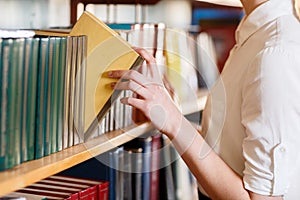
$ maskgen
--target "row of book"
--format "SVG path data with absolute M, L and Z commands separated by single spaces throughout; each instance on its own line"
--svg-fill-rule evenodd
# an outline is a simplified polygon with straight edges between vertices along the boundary
M 112 30 L 92 15 L 85 12 L 72 29 L 61 32 L 53 30 L 47 31 L 43 30 L 27 31 L 18 30 L 14 31 L 0 30 L 0 78 L 1 82 L 0 103 L 1 107 L 0 164 L 0 171 L 11 168 L 28 160 L 37 159 L 83 142 L 91 138 L 98 126 L 100 119 L 105 127 L 101 129 L 101 133 L 110 131 L 127 126 L 131 121 L 125 106 L 114 103 L 120 92 L 107 87 L 111 80 L 103 76 L 105 70 L 120 68 L 125 69 L 140 65 L 143 60 L 130 46 Z
M 137 65 L 142 61 L 126 42 L 117 37 L 114 32 L 90 14 L 85 13 L 72 30 L 70 34 L 44 31 L 11 31 L 0 30 L 0 76 L 2 84 L 0 100 L 1 104 L 0 171 L 11 168 L 23 162 L 42 157 L 80 143 L 89 138 L 95 132 L 94 127 L 90 128 L 93 120 L 98 125 L 98 114 L 103 121 L 101 133 L 127 126 L 130 122 L 128 115 L 131 111 L 119 104 L 114 104 L 118 91 L 112 95 L 112 89 L 99 93 L 99 91 L 105 90 L 106 85 L 102 83 L 102 73 L 114 63 L 124 61 L 124 66 L 135 64 Z M 100 48 L 102 40 L 107 43 L 112 42 L 114 46 L 119 44 L 122 50 L 122 56 L 114 55 L 115 59 L 102 55 L 106 49 Z M 81 33 L 87 33 L 91 45 L 87 46 L 87 36 L 73 36 Z M 94 53 L 98 59 L 103 57 L 99 62 L 89 57 L 95 51 L 101 54 Z M 86 73 L 88 77 L 88 86 L 86 86 Z M 104 35 L 110 39 L 99 37 Z M 94 31 L 98 33 L 95 37 Z M 108 63 L 107 66 L 101 62 Z M 89 64 L 89 69 L 85 66 Z M 99 67 L 100 62 L 103 66 Z M 37 32 L 42 35 L 36 35 Z M 112 110 L 106 114 L 109 109 Z
M 85 80 L 86 36 L 63 37 L 37 36 L 33 31 L 0 31 L 0 80 L 1 84 L 0 97 L 1 110 L 0 115 L 0 125 L 1 129 L 0 142 L 0 171 L 7 169 L 29 160 L 37 159 L 76 144 L 82 141 L 83 127 L 84 100 Z
M 47 178 L 31 185 L 6 195 L 0 198 L 0 199 L 5 200 L 11 199 L 43 200 L 52 200 L 57 199 L 64 200 L 109 200 L 109 182 L 105 181 L 100 181 L 91 179 L 87 179 L 69 176 L 63 176 L 55 175 Z
M 193 200 L 197 195 L 197 185 L 194 178 L 168 139 L 163 136 L 157 131 L 151 131 L 142 136 L 112 150 L 60 173 L 60 175 L 67 176 L 77 176 L 83 178 L 105 180 L 109 182 L 110 200 L 154 200 L 177 199 Z
M 138 138 L 112 150 L 60 173 L 49 177 L 31 185 L 11 193 L 0 198 L 1 199 L 27 199 L 31 200 L 54 199 L 64 199 L 77 200 L 81 199 L 92 200 L 152 200 L 181 199 L 190 200 L 197 199 L 197 186 L 196 181 L 171 144 L 169 140 L 156 131 L 152 131 Z

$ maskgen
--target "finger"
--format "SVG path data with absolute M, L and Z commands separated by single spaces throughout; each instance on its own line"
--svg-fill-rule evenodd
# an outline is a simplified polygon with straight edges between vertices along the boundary
M 144 109 L 142 108 L 145 108 L 144 102 L 145 104 L 144 100 L 131 97 L 125 97 L 120 99 L 121 103 L 132 106 L 140 110 L 144 113 Z
M 162 77 L 162 74 L 161 74 L 159 69 L 158 68 L 157 64 L 149 64 L 148 68 L 151 76 L 154 81 L 158 83 L 162 83 L 161 84 L 163 83 Z
M 108 72 L 108 76 L 111 78 L 118 78 L 130 80 L 134 81 L 140 85 L 144 87 L 144 86 L 154 82 L 148 80 L 147 77 L 146 77 L 140 73 L 134 70 L 113 70 L 115 71 L 110 71 Z
M 133 47 L 134 50 L 145 59 L 148 64 L 151 64 L 156 63 L 156 59 L 145 49 L 143 48 Z
M 121 90 L 130 90 L 139 95 L 143 98 L 147 98 L 149 95 L 149 91 L 147 89 L 133 81 L 127 81 L 123 82 L 119 82 L 115 84 L 112 84 L 112 87 L 114 87 L 114 89 Z
M 123 77 L 121 76 L 125 76 L 123 75 L 127 73 L 131 70 L 114 70 L 110 71 L 107 71 L 107 76 L 110 78 L 114 78 L 119 79 Z

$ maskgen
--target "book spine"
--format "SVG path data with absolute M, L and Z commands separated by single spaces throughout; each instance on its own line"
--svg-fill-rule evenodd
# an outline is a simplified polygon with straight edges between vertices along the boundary
M 124 154 L 124 162 L 123 169 L 124 185 L 124 199 L 133 199 L 132 194 L 133 191 L 132 186 L 132 173 L 134 172 L 132 168 L 133 163 L 132 162 L 131 160 L 132 156 L 132 151 L 126 151 L 125 149 Z
M 75 133 L 74 119 L 75 101 L 75 84 L 76 68 L 77 50 L 77 45 L 78 39 L 77 37 L 73 37 L 72 40 L 72 47 L 71 62 L 70 77 L 69 81 L 70 89 L 69 108 L 69 144 L 67 145 L 72 146 L 74 145 L 74 136 L 76 136 Z
M 48 57 L 49 39 L 47 38 L 41 38 L 40 40 L 39 57 L 38 77 L 37 92 L 37 109 L 36 130 L 36 139 L 35 146 L 36 144 L 35 153 L 35 157 L 36 159 L 40 158 L 44 156 L 44 145 L 46 128 L 45 123 L 45 116 L 47 101 L 47 81 L 46 81 L 48 77 L 47 71 L 48 65 Z
M 3 152 L 2 146 L 5 141 L 3 140 L 2 135 L 5 135 L 2 132 L 2 114 L 1 114 L 4 109 L 2 107 L 2 92 L 0 89 L 0 171 L 2 171 L 4 163 L 5 152 Z M 2 76 L 3 64 L 2 47 L 2 38 L 0 38 L 0 82 L 2 85 Z
M 28 113 L 26 117 L 26 121 L 27 141 L 27 150 L 28 154 L 27 156 L 28 160 L 33 160 L 35 155 L 35 139 L 36 131 L 35 133 L 36 121 L 36 114 L 37 92 L 38 70 L 38 65 L 39 47 L 40 39 L 38 38 L 32 38 L 31 44 L 29 65 L 28 78 L 28 96 L 27 105 Z
M 88 188 L 88 193 L 87 200 L 95 200 L 99 199 L 98 196 L 98 185 L 94 185 L 96 186 L 92 186 Z
M 98 200 L 108 200 L 109 198 L 109 182 L 105 181 L 107 182 L 104 182 L 98 185 Z
M 24 96 L 23 89 L 23 76 L 24 78 L 23 72 L 24 66 L 25 44 L 25 40 L 24 38 L 20 38 L 15 41 L 18 47 L 17 68 L 17 77 L 16 82 L 17 86 L 16 95 L 16 120 L 18 120 L 14 123 L 16 123 L 15 129 L 16 127 L 16 132 L 15 151 L 15 165 L 17 165 L 21 163 L 21 157 L 22 137 L 22 124 L 24 119 L 23 118 L 23 113 L 22 111 L 24 107 L 26 107 L 23 103 Z
M 119 199 L 124 199 L 124 173 L 120 170 L 123 168 L 124 164 L 124 148 L 122 147 L 120 147 L 116 153 L 117 153 L 116 158 L 115 156 L 116 162 L 116 195 L 117 195 L 116 198 Z
M 47 86 L 45 100 L 46 98 L 45 109 L 45 114 L 44 112 L 45 118 L 45 129 L 44 148 L 44 156 L 51 154 L 51 148 L 52 142 L 51 137 L 52 139 L 53 134 L 51 130 L 53 126 L 51 123 L 51 116 L 53 115 L 53 111 L 51 101 L 52 97 L 51 92 L 53 84 L 53 79 L 52 81 L 54 66 L 53 59 L 55 56 L 54 48 L 55 44 L 55 38 L 50 36 L 49 41 L 49 45 L 48 56 L 49 56 L 48 60 L 48 64 L 46 70 L 47 77 L 46 77 L 45 81 Z
M 31 54 L 32 38 L 27 38 L 25 42 L 24 59 L 23 79 L 23 103 L 22 118 L 21 137 L 22 137 L 21 144 L 21 162 L 25 162 L 25 161 L 29 160 L 29 150 L 28 146 L 29 144 L 27 143 L 29 134 L 27 128 L 27 122 L 29 117 L 28 115 L 29 111 L 28 104 L 29 89 L 28 85 L 29 81 L 30 56 Z
M 110 151 L 112 152 L 109 152 L 109 162 L 110 166 L 109 171 L 109 183 L 110 181 L 109 189 L 110 193 L 109 198 L 109 200 L 115 200 L 116 198 L 116 167 L 115 169 L 116 163 L 115 164 L 114 153 L 115 155 L 114 151 Z
M 22 70 L 22 61 L 19 60 L 23 58 L 20 54 L 21 41 L 15 38 L 12 42 L 12 47 L 10 53 L 10 58 L 11 63 L 9 64 L 8 81 L 8 100 L 7 104 L 8 108 L 8 121 L 7 125 L 8 129 L 8 167 L 10 168 L 20 163 L 20 151 L 21 143 L 20 145 L 21 133 L 21 106 L 17 103 L 20 103 L 18 98 L 22 98 L 22 88 L 20 87 L 21 83 L 20 76 L 19 78 L 21 72 L 18 71 Z
M 86 64 L 87 54 L 86 56 L 87 50 L 87 37 L 85 36 L 81 36 L 81 48 L 80 65 L 80 70 L 79 72 L 80 76 L 79 89 L 79 104 L 78 121 L 79 125 L 78 126 L 78 130 L 80 139 L 80 143 L 84 141 L 84 124 L 85 104 L 85 92 L 86 72 Z
M 53 43 L 54 43 L 53 47 L 52 70 L 52 76 L 51 81 L 52 79 L 51 90 L 51 101 L 50 106 L 51 110 L 50 117 L 50 131 L 51 149 L 51 153 L 53 153 L 57 152 L 58 148 L 58 131 L 57 127 L 58 119 L 58 109 L 57 111 L 58 105 L 58 97 L 59 99 L 58 92 L 60 86 L 59 83 L 59 69 L 60 65 L 59 64 L 60 42 L 61 38 L 59 37 L 55 37 Z
M 170 143 L 168 143 L 166 138 L 162 137 L 163 150 L 162 153 L 162 166 L 166 166 L 164 168 L 160 169 L 161 175 L 160 188 L 162 188 L 161 192 L 160 194 L 162 198 L 173 199 L 175 199 L 176 190 L 175 189 L 175 184 L 173 176 L 173 171 L 171 166 L 170 163 L 172 163 L 171 150 Z
M 62 37 L 60 40 L 59 45 L 58 55 L 59 59 L 58 68 L 58 85 L 57 96 L 58 100 L 57 105 L 57 151 L 61 151 L 63 148 L 63 143 L 64 136 L 63 138 L 64 130 L 64 105 L 65 81 L 66 61 L 67 40 L 67 38 L 66 37 Z
M 19 193 L 27 194 L 28 199 L 32 199 L 36 196 L 40 197 L 42 199 L 47 199 L 51 200 L 58 199 L 63 200 L 61 199 L 66 199 L 70 198 L 72 200 L 79 200 L 78 195 L 77 193 L 73 195 L 72 195 L 68 193 L 59 192 L 43 190 L 39 189 L 28 188 L 24 188 L 17 191 Z
M 142 198 L 145 200 L 149 200 L 150 198 L 150 186 L 151 188 L 150 180 L 151 162 L 151 147 L 152 139 L 153 138 L 149 137 L 144 139 L 140 142 L 142 142 L 143 154 L 142 153 L 143 159 L 143 164 L 142 183 L 142 194 L 143 194 Z
M 152 143 L 151 150 L 152 154 L 151 159 L 151 163 L 150 182 L 150 200 L 155 200 L 159 198 L 159 184 L 160 178 L 159 180 L 160 174 L 159 175 L 160 161 L 160 157 L 161 139 L 161 134 L 157 133 L 156 135 L 152 136 Z
M 9 59 L 12 43 L 12 39 L 7 39 L 9 40 L 3 40 L 2 43 L 2 55 L 1 53 L 2 61 L 2 66 L 1 73 L 2 77 L 1 88 L 1 106 L 2 110 L 1 115 L 1 148 L 1 155 L 0 170 L 4 170 L 8 168 L 9 168 L 8 163 L 8 151 L 9 147 L 8 142 L 9 142 L 8 125 L 8 92 L 9 78 L 8 80 L 9 71 L 10 59 Z
M 73 96 L 72 94 L 73 100 L 72 99 L 73 102 L 73 129 L 74 145 L 78 144 L 80 143 L 79 128 L 79 86 L 81 77 L 80 74 L 81 62 L 80 64 L 82 45 L 81 40 L 81 36 L 76 36 L 77 40 L 75 50 L 76 48 L 75 55 L 75 59 L 73 60 L 74 62 L 72 71 L 73 70 L 74 70 L 72 76 L 74 90 L 73 88 Z
M 85 81 L 86 59 L 86 44 L 87 40 L 86 36 L 78 36 L 77 48 L 77 52 L 75 76 L 74 85 L 75 83 L 74 98 L 74 118 L 75 144 L 77 144 L 83 142 L 84 138 L 83 131 L 84 133 L 84 118 L 83 120 L 84 112 L 84 108 L 85 96 L 84 92 L 85 86 Z
M 69 126 L 70 110 L 70 81 L 71 67 L 72 55 L 73 37 L 67 37 L 66 51 L 66 55 L 65 66 L 66 67 L 65 71 L 64 90 L 64 123 L 63 142 L 63 149 L 69 147 L 69 137 L 70 131 L 71 131 Z

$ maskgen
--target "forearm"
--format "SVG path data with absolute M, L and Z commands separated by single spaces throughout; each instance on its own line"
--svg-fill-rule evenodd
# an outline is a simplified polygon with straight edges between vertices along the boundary
M 183 119 L 181 128 L 176 135 L 171 134 L 167 134 L 170 138 L 177 149 L 193 174 L 204 189 L 209 195 L 213 199 L 228 199 L 232 200 L 237 199 L 250 199 L 249 193 L 244 189 L 243 185 L 242 178 L 233 171 L 214 151 L 210 148 L 202 137 L 192 125 L 185 119 Z
M 165 88 L 160 80 L 160 75 L 156 66 L 151 66 L 153 73 L 153 78 L 148 78 L 135 71 L 125 71 L 121 70 L 111 71 L 107 74 L 111 78 L 122 79 L 128 81 L 123 81 L 110 85 L 115 89 L 126 90 L 130 90 L 139 95 L 141 98 L 128 97 L 120 99 L 122 103 L 132 106 L 142 111 L 147 118 L 151 121 L 156 128 L 168 136 L 175 146 L 177 150 L 199 182 L 212 199 L 222 199 L 239 200 L 250 199 L 254 200 L 279 199 L 283 197 L 270 197 L 252 193 L 247 191 L 244 187 L 242 178 L 231 169 L 208 145 L 203 138 L 177 108 L 168 92 Z M 149 63 L 153 62 L 149 57 L 150 53 L 144 56 Z M 141 51 L 142 55 L 147 51 Z

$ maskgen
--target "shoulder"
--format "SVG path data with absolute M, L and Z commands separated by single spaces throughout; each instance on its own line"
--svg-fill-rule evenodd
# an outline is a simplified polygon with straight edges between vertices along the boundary
M 272 46 L 267 46 L 257 53 L 253 59 L 249 64 L 248 68 L 249 72 L 256 73 L 261 76 L 267 76 L 274 75 L 274 73 L 279 75 L 283 75 L 288 73 L 292 70 L 299 75 L 300 78 L 300 43 L 298 44 L 288 42 L 284 43 L 282 42 Z
M 258 52 L 254 58 L 249 64 L 245 77 L 243 87 L 243 94 L 255 85 L 257 91 L 263 96 L 270 96 L 272 97 L 285 94 L 288 92 L 294 91 L 300 96 L 299 92 L 297 92 L 300 85 L 300 44 L 296 49 L 295 45 L 285 44 L 279 44 L 274 46 L 265 48 Z

